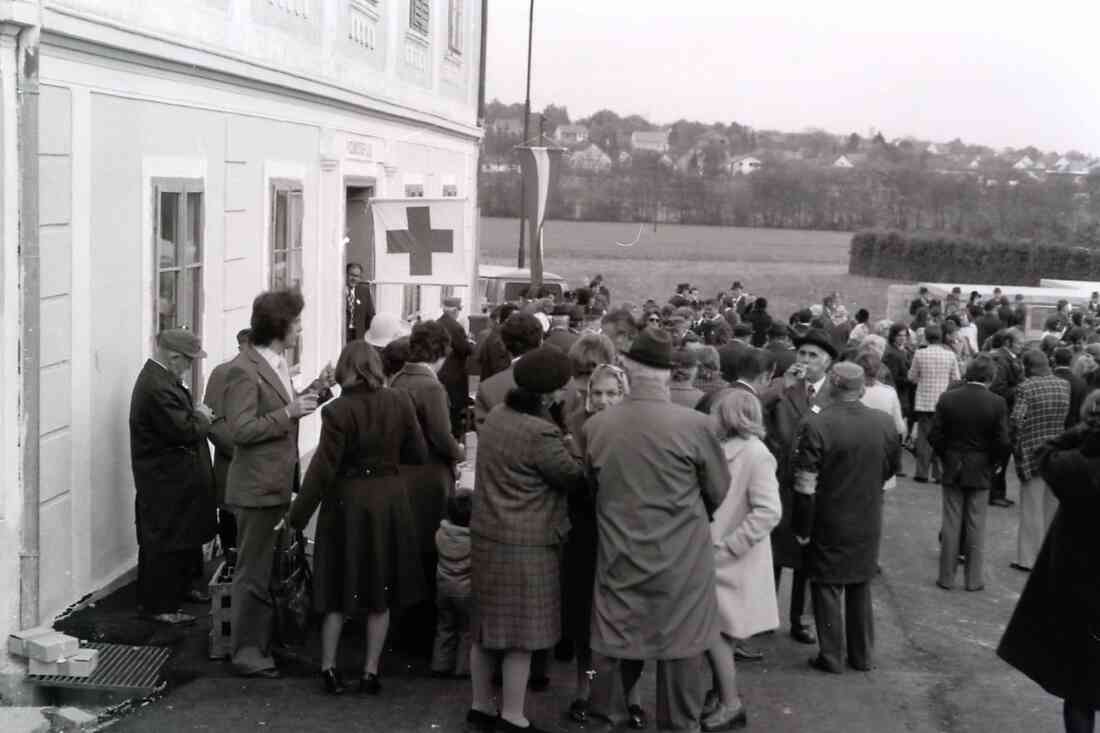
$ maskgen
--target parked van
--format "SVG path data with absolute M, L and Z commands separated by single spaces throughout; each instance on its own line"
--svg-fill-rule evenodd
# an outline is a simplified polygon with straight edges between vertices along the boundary
M 478 289 L 479 303 L 481 312 L 489 312 L 495 306 L 505 302 L 521 300 L 530 286 L 531 278 L 529 269 L 492 265 L 479 265 Z M 563 277 L 550 272 L 543 272 L 543 285 L 552 291 L 556 299 L 560 301 L 568 287 Z

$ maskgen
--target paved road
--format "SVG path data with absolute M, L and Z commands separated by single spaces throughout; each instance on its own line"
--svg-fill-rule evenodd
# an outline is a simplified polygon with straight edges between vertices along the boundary
M 993 652 L 1026 578 L 1008 567 L 1014 556 L 1017 510 L 990 508 L 987 585 L 984 593 L 946 592 L 935 586 L 940 504 L 939 488 L 902 479 L 886 501 L 886 529 L 882 552 L 883 573 L 874 586 L 877 644 L 877 670 L 830 677 L 809 669 L 806 663 L 815 648 L 795 644 L 783 631 L 753 642 L 768 654 L 764 663 L 740 664 L 742 693 L 750 714 L 750 729 L 765 731 L 849 731 L 1036 732 L 1060 730 L 1060 703 L 996 658 Z M 423 662 L 407 662 L 394 655 L 384 667 L 384 692 L 379 698 L 327 698 L 305 665 L 292 669 L 293 676 L 272 682 L 241 680 L 229 676 L 223 665 L 195 662 L 191 668 L 174 670 L 177 678 L 196 677 L 172 688 L 163 698 L 119 721 L 111 730 L 120 733 L 214 730 L 310 731 L 317 730 L 409 732 L 416 731 L 460 731 L 469 696 L 469 682 L 435 680 L 426 676 Z M 564 721 L 563 714 L 571 698 L 572 667 L 558 663 L 552 671 L 552 689 L 529 697 L 528 715 L 553 731 L 583 730 Z M 653 675 L 649 670 L 644 678 L 647 708 L 653 710 Z M 355 650 L 349 650 L 349 665 L 355 665 Z

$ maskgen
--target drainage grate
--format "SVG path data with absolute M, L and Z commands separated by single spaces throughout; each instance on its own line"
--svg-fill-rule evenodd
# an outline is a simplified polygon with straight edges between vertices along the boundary
M 160 683 L 160 671 L 171 655 L 171 649 L 166 647 L 151 647 L 89 642 L 84 646 L 99 650 L 99 661 L 95 671 L 90 677 L 78 677 L 59 675 L 26 675 L 26 681 L 38 685 L 63 688 L 128 693 L 135 695 L 147 695 L 156 691 Z

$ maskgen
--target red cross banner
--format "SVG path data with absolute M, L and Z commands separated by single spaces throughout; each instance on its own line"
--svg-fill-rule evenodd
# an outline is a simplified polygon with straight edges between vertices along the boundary
M 435 199 L 411 198 L 407 199 L 371 199 L 371 207 L 375 229 L 375 283 L 386 283 L 445 285 L 467 285 L 469 280 L 467 273 L 466 256 L 468 245 L 465 236 L 465 213 L 467 202 L 462 199 Z
M 542 231 L 551 191 L 556 187 L 560 169 L 560 163 L 564 150 L 557 148 L 520 146 L 516 149 L 520 159 L 526 197 L 525 210 L 530 230 L 528 248 L 532 284 L 538 285 L 542 284 L 543 268 L 543 250 Z

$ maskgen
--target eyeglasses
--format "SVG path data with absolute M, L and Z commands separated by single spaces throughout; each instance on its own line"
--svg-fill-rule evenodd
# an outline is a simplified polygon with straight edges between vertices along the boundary
M 661 318 L 653 316 L 655 317 L 651 317 L 647 318 L 647 322 L 659 323 Z

